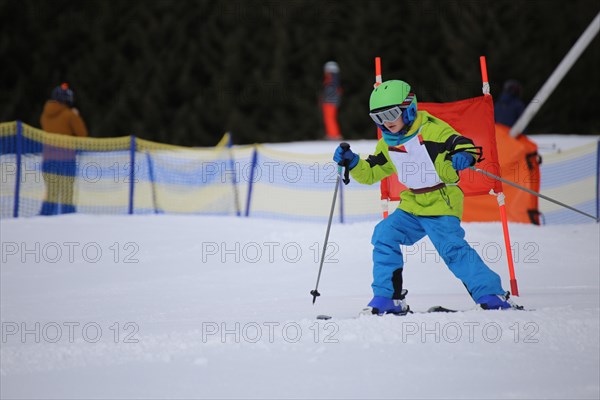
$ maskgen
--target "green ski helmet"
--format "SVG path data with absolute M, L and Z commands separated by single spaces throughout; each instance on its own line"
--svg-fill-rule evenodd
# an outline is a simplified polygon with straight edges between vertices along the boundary
M 372 117 L 377 124 L 382 125 L 383 121 L 377 121 L 373 114 L 395 106 L 400 106 L 402 113 L 402 118 L 405 125 L 410 126 L 416 118 L 417 108 L 417 99 L 415 94 L 411 92 L 411 86 L 406 82 L 399 80 L 390 80 L 382 83 L 372 91 L 369 104 Z

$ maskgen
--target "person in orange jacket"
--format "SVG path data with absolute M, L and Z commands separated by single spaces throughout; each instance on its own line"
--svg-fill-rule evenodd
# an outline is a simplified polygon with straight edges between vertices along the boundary
M 76 150 L 70 148 L 44 143 L 43 152 L 42 173 L 46 187 L 46 193 L 40 213 L 42 215 L 53 215 L 65 213 L 72 213 L 76 211 L 73 200 L 74 185 L 76 172 Z M 53 89 L 51 99 L 46 102 L 40 119 L 42 129 L 50 134 L 83 137 L 87 137 L 88 133 L 85 123 L 74 105 L 74 94 L 66 82 Z M 58 136 L 56 141 L 60 143 Z
M 342 92 L 339 75 L 340 70 L 338 64 L 334 61 L 329 61 L 324 66 L 324 72 L 323 91 L 321 99 L 321 104 L 325 129 L 325 138 L 329 140 L 341 140 L 342 136 L 337 118 L 337 113 L 341 100 Z

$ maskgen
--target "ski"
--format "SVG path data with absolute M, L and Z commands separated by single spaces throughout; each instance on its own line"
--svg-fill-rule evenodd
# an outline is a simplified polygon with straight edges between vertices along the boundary
M 451 309 L 441 306 L 431 306 L 427 311 L 427 313 L 442 312 L 448 313 L 452 313 L 459 312 L 459 310 Z
M 332 319 L 332 316 L 326 315 L 318 315 L 316 318 L 319 320 L 327 320 Z
M 434 306 L 425 311 L 416 311 L 410 310 L 404 314 L 399 314 L 396 316 L 404 316 L 408 314 L 416 314 L 437 313 L 441 312 L 450 313 L 459 312 L 459 310 L 450 309 L 442 306 Z M 324 314 L 319 314 L 321 315 L 317 315 L 316 319 L 321 320 L 329 320 L 333 318 L 333 316 Z M 367 314 L 358 314 L 360 315 L 354 318 L 358 318 L 361 315 L 369 315 Z
M 440 313 L 458 313 L 472 311 L 485 311 L 484 309 L 472 308 L 471 309 L 459 310 L 448 308 L 441 306 L 433 306 L 425 311 L 416 311 L 410 310 L 405 314 L 399 314 L 396 316 L 404 316 L 410 314 L 417 314 Z M 510 309 L 504 310 L 489 310 L 492 311 L 506 311 L 510 310 L 523 311 L 535 311 L 532 309 L 526 309 L 522 306 L 518 306 Z M 316 317 L 317 320 L 328 320 L 333 319 L 333 316 L 324 314 L 321 314 Z M 352 318 L 357 318 L 363 315 L 370 315 L 368 314 L 362 314 L 362 313 L 357 316 Z M 394 313 L 390 315 L 395 315 Z

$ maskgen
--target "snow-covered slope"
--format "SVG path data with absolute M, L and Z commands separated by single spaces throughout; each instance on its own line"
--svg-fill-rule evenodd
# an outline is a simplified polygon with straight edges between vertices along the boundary
M 227 217 L 151 216 L 71 216 L 2 220 L 1 311 L 2 332 L 0 377 L 2 398 L 502 398 L 596 398 L 600 397 L 599 294 L 599 225 L 593 224 L 541 227 L 511 224 L 514 257 L 521 296 L 514 299 L 533 311 L 477 311 L 462 285 L 452 276 L 427 240 L 406 249 L 405 283 L 411 308 L 421 311 L 438 304 L 471 311 L 461 313 L 353 318 L 370 299 L 372 223 L 333 225 L 330 237 L 331 245 L 319 287 L 322 295 L 313 306 L 309 292 L 314 288 L 325 229 L 321 224 Z M 464 224 L 468 239 L 508 287 L 508 277 L 500 224 Z M 334 315 L 331 321 L 316 321 L 317 314 Z

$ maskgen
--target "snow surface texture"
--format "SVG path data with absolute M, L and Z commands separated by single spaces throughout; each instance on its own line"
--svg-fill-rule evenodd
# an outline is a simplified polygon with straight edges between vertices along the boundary
M 1 311 L 2 333 L 0 378 L 1 398 L 476 398 L 600 398 L 599 338 L 599 224 L 552 226 L 510 225 L 520 296 L 514 300 L 533 311 L 477 311 L 461 283 L 451 275 L 427 239 L 405 249 L 406 261 L 404 279 L 411 308 L 420 312 L 436 304 L 470 311 L 459 313 L 354 318 L 371 298 L 371 235 L 374 223 L 334 224 L 319 289 L 322 295 L 313 306 L 309 292 L 314 288 L 325 229 L 321 224 L 228 217 L 67 215 L 2 221 Z M 508 275 L 500 224 L 464 223 L 467 238 L 508 288 Z M 333 315 L 330 321 L 316 321 L 317 314 Z

